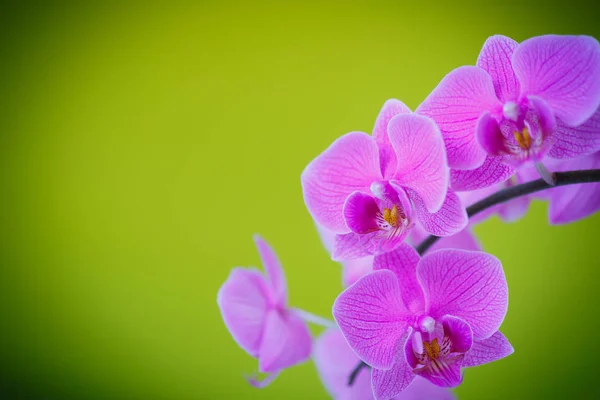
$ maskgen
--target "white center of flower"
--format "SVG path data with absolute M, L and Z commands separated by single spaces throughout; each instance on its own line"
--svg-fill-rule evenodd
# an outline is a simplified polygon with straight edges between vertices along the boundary
M 503 109 L 503 113 L 504 117 L 508 119 L 516 122 L 518 118 L 519 115 L 519 111 L 518 106 L 515 102 L 509 101 L 504 104 Z
M 428 316 L 421 320 L 421 325 L 420 323 L 421 330 L 430 334 L 434 332 L 435 326 L 435 320 Z
M 383 183 L 376 181 L 371 184 L 370 189 L 374 196 L 379 199 L 383 200 L 384 198 L 384 188 L 385 190 Z

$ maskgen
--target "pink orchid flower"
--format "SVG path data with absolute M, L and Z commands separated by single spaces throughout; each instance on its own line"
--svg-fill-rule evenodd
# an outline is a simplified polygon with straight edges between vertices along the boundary
M 305 202 L 310 213 L 318 224 L 337 234 L 331 258 L 337 261 L 359 258 L 391 251 L 401 243 L 418 220 L 429 233 L 439 236 L 449 236 L 463 229 L 467 223 L 467 217 L 458 197 L 454 192 L 448 190 L 448 171 L 443 141 L 437 126 L 428 118 L 410 113 L 408 107 L 398 100 L 389 100 L 384 105 L 376 121 L 373 136 L 360 132 L 351 132 L 341 137 L 306 167 L 301 177 Z
M 370 376 L 367 371 L 359 373 L 352 385 L 347 384 L 350 374 L 360 361 L 349 346 L 338 328 L 329 328 L 315 341 L 313 359 L 321 380 L 329 394 L 336 400 L 373 400 L 373 394 Z M 418 377 L 394 400 L 452 400 L 456 398 L 450 390 L 436 386 L 425 379 Z
M 371 376 L 375 399 L 391 399 L 399 395 L 419 376 L 440 387 L 455 387 L 462 382 L 461 368 L 476 366 L 500 359 L 512 353 L 513 347 L 498 330 L 506 314 L 508 303 L 508 291 L 502 266 L 499 260 L 487 253 L 450 249 L 443 249 L 427 254 L 421 259 L 412 247 L 404 244 L 394 251 L 374 257 L 374 272 L 363 277 L 343 292 L 334 303 L 333 314 L 348 344 L 360 359 L 372 367 Z
M 255 235 L 255 241 L 266 275 L 253 268 L 234 268 L 218 293 L 217 300 L 224 322 L 237 344 L 250 355 L 259 360 L 259 372 L 272 374 L 262 383 L 253 378 L 248 381 L 255 386 L 261 387 L 271 382 L 281 370 L 308 360 L 311 353 L 311 336 L 307 326 L 298 310 L 289 308 L 286 281 L 281 265 L 275 253 L 261 237 Z
M 462 66 L 449 73 L 418 108 L 417 113 L 428 116 L 437 123 L 445 141 L 452 188 L 458 191 L 479 189 L 504 181 L 525 163 L 533 163 L 547 180 L 549 175 L 542 162 L 552 158 L 559 159 L 573 158 L 600 151 L 600 89 L 600 43 L 590 36 L 566 36 L 548 35 L 531 38 L 519 44 L 510 38 L 498 35 L 490 37 L 485 43 L 475 66 Z

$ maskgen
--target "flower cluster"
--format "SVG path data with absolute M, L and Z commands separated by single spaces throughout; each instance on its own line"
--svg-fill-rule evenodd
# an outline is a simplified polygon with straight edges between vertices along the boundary
M 312 358 L 326 389 L 335 399 L 454 399 L 450 389 L 462 383 L 465 369 L 495 361 L 512 354 L 514 348 L 499 330 L 508 309 L 508 289 L 501 261 L 482 250 L 470 227 L 495 213 L 507 222 L 521 219 L 533 197 L 549 202 L 549 224 L 570 223 L 600 210 L 600 44 L 592 37 L 545 35 L 518 43 L 505 36 L 492 36 L 484 44 L 475 66 L 463 66 L 449 73 L 414 112 L 398 99 L 387 100 L 376 119 L 372 135 L 358 131 L 344 134 L 307 165 L 301 177 L 305 204 L 332 259 L 341 263 L 344 290 L 334 302 L 332 321 L 289 306 L 285 276 L 275 253 L 259 236 L 255 240 L 266 274 L 253 269 L 235 268 L 218 292 L 218 302 L 224 322 L 239 346 L 258 360 L 258 371 L 269 375 L 262 381 L 250 376 L 249 383 L 260 388 L 273 380 L 281 371 Z M 313 342 L 307 323 L 317 324 L 326 328 Z

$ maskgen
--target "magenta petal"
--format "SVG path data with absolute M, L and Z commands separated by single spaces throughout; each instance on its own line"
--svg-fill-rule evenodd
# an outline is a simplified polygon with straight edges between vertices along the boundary
M 258 271 L 242 268 L 234 268 L 227 279 L 218 292 L 217 301 L 225 324 L 238 345 L 252 356 L 257 357 L 266 320 L 268 291 L 263 277 Z
M 398 397 L 394 400 L 456 400 L 456 398 L 450 390 L 443 388 L 441 388 L 431 383 L 426 379 L 416 376 L 413 382 L 402 392 L 401 396 Z
M 409 196 L 413 202 L 419 222 L 425 231 L 432 235 L 441 236 L 451 236 L 463 230 L 468 225 L 468 218 L 465 207 L 462 204 L 459 197 L 449 188 L 442 207 L 437 213 L 429 213 L 420 198 L 413 192 L 409 192 Z
M 379 148 L 381 169 L 385 180 L 395 171 L 396 165 L 396 156 L 389 141 L 387 128 L 390 120 L 395 116 L 401 114 L 408 114 L 412 111 L 402 102 L 395 99 L 390 99 L 385 102 L 376 120 L 372 135 L 376 141 Z
M 424 255 L 417 269 L 417 275 L 424 292 L 430 314 L 434 319 L 446 315 L 452 315 L 462 319 L 471 327 L 475 339 L 480 340 L 488 337 L 498 330 L 506 314 L 508 303 L 508 291 L 505 276 L 500 261 L 493 256 L 482 252 L 474 252 L 452 249 L 443 249 Z
M 345 135 L 336 140 L 331 146 L 309 164 L 303 172 L 301 178 L 305 203 L 309 211 L 318 224 L 337 233 L 347 232 L 348 230 L 344 220 L 342 210 L 347 197 L 354 191 L 361 191 L 368 192 L 372 182 L 382 179 L 379 163 L 379 151 L 375 140 L 369 135 L 359 132 L 353 132 Z
M 373 263 L 373 270 L 379 270 L 384 269 L 393 271 L 397 276 L 400 287 L 400 293 L 405 306 L 409 310 L 413 313 L 417 313 L 424 310 L 425 303 L 423 293 L 420 285 L 417 279 L 416 270 L 420 257 L 416 250 L 404 242 L 399 247 L 392 251 L 376 256 Z
M 444 329 L 445 334 L 450 336 L 452 343 L 452 352 L 457 352 L 464 353 L 470 350 L 473 345 L 473 333 L 469 325 L 461 319 L 450 315 L 446 315 L 441 319 Z
M 527 211 L 531 202 L 531 196 L 522 196 L 501 204 L 497 207 L 498 213 L 503 220 L 510 223 L 515 222 L 523 218 Z
M 450 170 L 450 186 L 456 191 L 470 191 L 489 187 L 507 180 L 514 174 L 515 169 L 503 163 L 499 157 L 488 156 L 480 167 L 472 170 Z
M 358 374 L 352 386 L 348 385 L 349 376 L 360 360 L 349 347 L 340 330 L 336 328 L 331 328 L 322 334 L 315 342 L 313 356 L 316 368 L 323 384 L 331 396 L 336 399 L 351 400 L 359 400 L 372 399 L 371 381 L 369 371 L 365 369 Z
M 281 370 L 306 361 L 310 357 L 311 351 L 312 341 L 310 333 L 306 324 L 301 318 L 292 313 L 283 313 L 277 310 L 270 310 L 267 315 L 267 320 L 259 351 L 259 372 L 277 372 Z
M 482 114 L 477 123 L 476 130 L 477 138 L 482 148 L 491 156 L 498 156 L 508 152 L 505 143 L 505 139 L 495 118 L 488 111 L 487 113 Z
M 374 198 L 370 195 L 365 194 L 361 192 L 354 192 L 346 200 L 343 210 L 345 220 L 348 227 L 355 233 L 364 234 L 378 230 L 379 227 L 376 221 L 377 216 L 380 212 L 379 207 Z
M 427 370 L 423 371 L 420 375 L 435 385 L 442 388 L 450 388 L 455 387 L 461 384 L 463 379 L 461 372 L 462 359 L 465 357 L 462 355 L 458 355 L 455 360 L 452 360 L 444 369 L 443 375 L 434 374 L 432 371 Z
M 430 212 L 435 212 L 440 209 L 444 200 L 448 184 L 449 171 L 446 165 L 446 157 L 443 140 L 435 123 L 429 118 L 413 114 L 405 114 L 394 117 L 389 123 L 388 128 L 389 138 L 397 157 L 397 168 L 394 174 L 395 181 L 401 186 L 411 189 L 418 193 Z
M 564 159 L 588 155 L 600 150 L 600 108 L 586 121 L 581 125 L 574 127 L 570 127 L 561 121 L 557 121 L 557 125 L 556 130 L 553 136 L 554 143 L 548 154 L 551 158 Z
M 451 236 L 444 237 L 438 240 L 428 251 L 430 252 L 444 248 L 452 248 L 475 251 L 480 251 L 482 248 L 478 240 L 469 227 L 467 227 L 458 233 Z M 430 235 L 417 223 L 409 235 L 410 243 L 417 246 Z
M 358 234 L 353 232 L 346 234 L 340 234 L 336 235 L 332 257 L 333 261 L 345 261 L 383 253 L 390 251 L 397 247 L 405 238 L 408 232 L 408 228 L 403 232 L 392 235 L 388 232 L 378 231 L 366 234 Z
M 485 152 L 479 145 L 475 136 L 476 123 L 482 113 L 489 111 L 500 110 L 502 106 L 496 96 L 493 83 L 489 74 L 481 68 L 469 66 L 464 66 L 456 69 L 448 74 L 418 108 L 416 112 L 432 118 L 438 126 L 444 139 L 449 167 L 457 169 L 472 169 L 481 165 L 485 158 Z
M 394 363 L 391 369 L 384 370 L 373 368 L 371 374 L 371 379 L 373 394 L 376 400 L 388 400 L 400 395 L 402 395 L 403 391 L 408 387 L 416 377 L 406 360 L 404 354 L 404 348 L 407 340 L 410 336 L 413 328 L 409 328 L 403 337 L 399 340 Z
M 265 270 L 268 282 L 270 283 L 273 303 L 284 307 L 287 303 L 287 288 L 285 276 L 280 262 L 277 256 L 271 247 L 258 235 L 254 235 L 254 240 L 258 250 L 263 266 Z
M 394 356 L 397 351 L 400 338 L 405 334 L 408 327 L 407 312 L 402 302 L 397 277 L 392 271 L 380 270 L 366 275 L 339 295 L 333 305 L 333 315 L 349 345 L 360 358 L 372 367 L 382 369 L 390 369 L 394 362 Z
M 568 36 L 546 35 L 529 39 L 520 44 L 513 54 L 513 67 L 521 85 L 521 94 L 539 96 L 547 102 L 557 117 L 570 126 L 576 126 L 585 122 L 596 110 L 600 104 L 600 46 L 597 40 L 588 36 Z
M 517 100 L 519 93 L 519 82 L 512 68 L 511 61 L 512 55 L 519 43 L 505 36 L 499 35 L 495 35 L 488 38 L 484 44 L 477 61 L 477 66 L 488 72 L 492 79 L 495 91 L 498 98 L 503 102 Z
M 470 351 L 467 353 L 463 362 L 463 367 L 472 367 L 477 366 L 498 360 L 508 356 L 514 352 L 514 350 L 512 346 L 503 334 L 499 330 L 493 334 L 493 335 L 486 339 L 478 341 L 475 341 Z

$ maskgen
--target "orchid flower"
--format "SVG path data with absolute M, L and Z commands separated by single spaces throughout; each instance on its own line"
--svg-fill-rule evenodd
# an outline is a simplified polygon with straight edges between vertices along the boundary
M 498 35 L 490 37 L 485 43 L 475 66 L 462 66 L 449 73 L 419 107 L 416 112 L 430 117 L 437 123 L 445 142 L 448 164 L 451 169 L 450 184 L 453 189 L 459 191 L 483 188 L 506 180 L 519 168 L 528 163 L 535 164 L 542 177 L 549 181 L 550 175 L 543 163 L 549 159 L 568 159 L 590 154 L 600 150 L 600 114 L 598 110 L 600 103 L 600 46 L 597 40 L 588 36 L 566 36 L 548 35 L 531 38 L 519 44 L 510 38 Z
M 255 236 L 255 241 L 266 275 L 253 268 L 234 268 L 218 293 L 217 300 L 224 322 L 237 344 L 250 355 L 259 361 L 259 372 L 271 374 L 262 382 L 250 377 L 249 381 L 253 386 L 262 387 L 269 383 L 284 369 L 308 360 L 311 353 L 311 335 L 300 311 L 289 308 L 286 282 L 282 267 L 276 255 L 269 245 L 260 236 Z
M 384 105 L 376 121 L 373 136 L 360 132 L 351 132 L 341 137 L 308 165 L 302 174 L 304 200 L 310 213 L 318 224 L 336 233 L 336 239 L 333 247 L 332 258 L 337 261 L 360 258 L 393 250 L 403 241 L 418 220 L 429 233 L 439 236 L 449 236 L 463 229 L 467 223 L 467 216 L 456 194 L 448 189 L 448 171 L 443 141 L 437 126 L 429 118 L 412 114 L 404 104 L 397 100 L 389 100 Z
M 336 400 L 373 400 L 373 394 L 370 376 L 366 371 L 359 374 L 352 385 L 348 385 L 348 378 L 352 371 L 360 361 L 349 346 L 338 328 L 330 328 L 320 335 L 314 345 L 313 359 L 322 382 L 329 394 Z M 450 390 L 436 386 L 425 379 L 417 377 L 395 400 L 452 400 L 456 398 Z
M 372 367 L 371 377 L 375 399 L 391 399 L 399 395 L 419 376 L 440 387 L 455 387 L 462 382 L 461 368 L 485 364 L 507 356 L 513 352 L 512 346 L 498 330 L 506 314 L 508 303 L 508 289 L 500 260 L 486 253 L 451 249 L 443 249 L 427 254 L 421 259 L 412 247 L 404 244 L 394 251 L 374 257 L 374 272 L 363 277 L 339 295 L 334 304 L 333 314 L 348 344 L 360 359 Z

